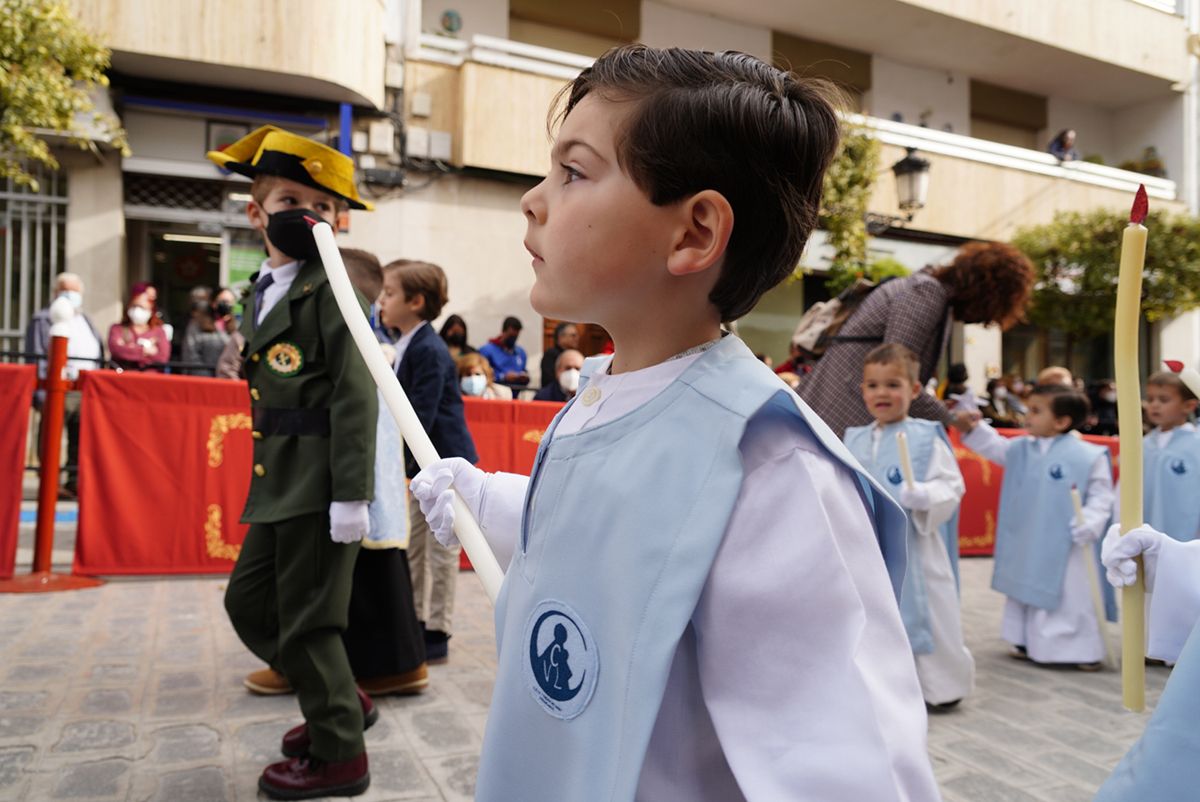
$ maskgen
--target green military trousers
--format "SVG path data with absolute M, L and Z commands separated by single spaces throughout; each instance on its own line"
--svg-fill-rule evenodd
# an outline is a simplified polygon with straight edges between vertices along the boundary
M 226 590 L 225 606 L 236 633 L 254 654 L 287 677 L 296 692 L 311 740 L 310 755 L 326 762 L 350 760 L 364 751 L 362 710 L 340 632 L 346 628 L 354 567 L 360 545 L 333 543 L 328 513 L 314 513 L 276 522 L 251 524 Z

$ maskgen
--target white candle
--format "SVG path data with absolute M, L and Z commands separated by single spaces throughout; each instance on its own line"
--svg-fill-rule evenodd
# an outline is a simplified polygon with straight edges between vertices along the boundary
M 1079 548 L 1089 576 L 1089 586 L 1094 612 L 1101 637 L 1104 643 L 1105 651 L 1108 664 L 1113 667 L 1117 667 L 1117 657 L 1105 624 L 1106 618 L 1105 609 L 1095 555 L 1086 544 L 1080 544 Z M 1077 526 L 1082 526 L 1084 522 L 1082 499 L 1077 486 L 1071 485 L 1071 494 Z
M 361 308 L 347 274 L 331 228 L 327 223 L 318 223 L 312 229 L 334 296 L 352 337 L 401 432 L 402 437 L 422 469 L 440 458 L 379 345 Z M 494 604 L 503 580 L 503 574 L 476 521 L 456 491 L 453 501 L 455 531 L 490 599 Z
M 911 490 L 914 485 L 914 475 L 907 442 L 906 432 L 902 431 L 897 433 L 896 438 L 900 461 L 902 474 L 907 487 Z

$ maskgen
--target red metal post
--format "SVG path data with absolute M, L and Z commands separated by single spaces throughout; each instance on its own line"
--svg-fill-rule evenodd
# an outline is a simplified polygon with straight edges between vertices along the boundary
M 60 477 L 60 457 L 65 398 L 67 383 L 63 377 L 67 356 L 68 338 L 53 335 L 50 339 L 41 430 L 40 455 L 40 476 L 33 569 L 34 573 L 50 572 L 56 509 Z

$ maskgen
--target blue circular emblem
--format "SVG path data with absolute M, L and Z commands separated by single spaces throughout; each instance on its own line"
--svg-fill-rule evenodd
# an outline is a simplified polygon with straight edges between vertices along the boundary
M 536 606 L 529 617 L 526 628 L 529 659 L 529 688 L 535 700 L 552 716 L 565 720 L 572 719 L 584 711 L 594 691 L 599 667 L 599 656 L 596 644 L 580 615 L 565 603 L 554 600 L 545 600 Z
M 899 466 L 892 466 L 887 470 L 886 475 L 888 481 L 894 485 L 900 485 L 903 480 L 903 476 Z
M 1051 465 L 1048 471 L 1050 478 L 1057 480 L 1061 480 L 1064 478 L 1065 474 L 1064 470 L 1061 464 L 1054 463 L 1056 464 Z
M 1187 468 L 1184 459 L 1175 459 L 1170 463 L 1170 468 L 1176 475 L 1183 475 L 1187 473 Z

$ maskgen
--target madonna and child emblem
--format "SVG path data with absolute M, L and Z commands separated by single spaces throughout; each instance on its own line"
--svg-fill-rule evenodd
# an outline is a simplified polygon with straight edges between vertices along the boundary
M 275 374 L 286 377 L 294 375 L 303 368 L 303 355 L 299 347 L 290 342 L 281 342 L 273 345 L 267 350 L 266 361 L 267 367 Z
M 596 645 L 583 619 L 569 605 L 553 600 L 546 600 L 537 605 L 531 614 L 526 627 L 526 640 L 529 648 L 528 685 L 535 700 L 552 716 L 565 720 L 572 719 L 584 711 L 594 692 L 598 671 L 599 655 Z

